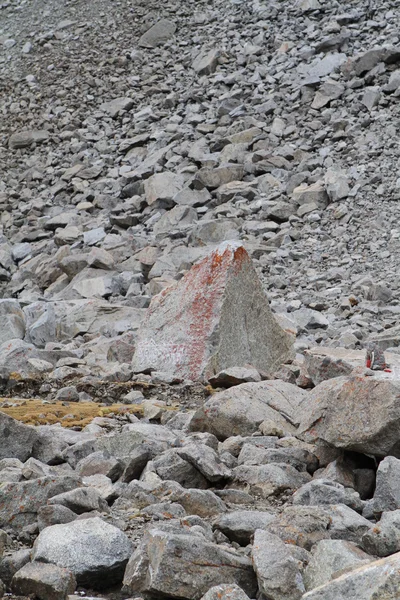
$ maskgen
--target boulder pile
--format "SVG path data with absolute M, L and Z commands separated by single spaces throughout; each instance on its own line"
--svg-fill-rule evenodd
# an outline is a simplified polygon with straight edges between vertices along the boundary
M 398 600 L 400 585 L 400 278 L 400 186 L 397 145 L 400 86 L 400 14 L 395 1 L 249 0 L 88 1 L 17 0 L 0 3 L 0 244 L 0 597 L 46 600 L 71 600 L 80 596 L 104 600 Z M 385 351 L 385 365 L 379 371 L 366 368 L 365 347 L 371 343 Z

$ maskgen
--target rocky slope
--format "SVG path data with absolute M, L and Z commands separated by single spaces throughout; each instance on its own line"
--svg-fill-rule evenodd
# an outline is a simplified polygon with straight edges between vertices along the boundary
M 396 600 L 400 583 L 399 314 L 400 285 L 397 272 L 400 250 L 398 152 L 397 146 L 400 81 L 399 13 L 396 2 L 199 0 L 108 2 L 19 0 L 0 3 L 0 387 L 0 593 L 54 600 L 82 595 L 112 598 L 207 600 Z M 366 369 L 364 345 L 378 339 L 391 369 L 377 372 Z

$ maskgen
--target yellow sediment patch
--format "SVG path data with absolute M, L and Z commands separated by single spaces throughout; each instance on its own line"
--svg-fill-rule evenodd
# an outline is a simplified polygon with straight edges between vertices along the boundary
M 78 426 L 83 427 L 87 425 L 96 417 L 111 417 L 118 414 L 133 414 L 138 417 L 143 417 L 143 408 L 139 405 L 129 404 L 131 405 L 117 404 L 107 406 L 93 402 L 80 402 L 76 403 L 59 401 L 50 403 L 39 399 L 0 398 L 0 412 L 3 412 L 17 420 L 30 425 L 42 425 L 59 423 L 64 427 L 69 428 Z

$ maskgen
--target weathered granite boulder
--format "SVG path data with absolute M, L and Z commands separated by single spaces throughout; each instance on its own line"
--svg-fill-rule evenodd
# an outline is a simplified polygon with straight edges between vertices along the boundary
M 266 420 L 270 420 L 289 434 L 294 433 L 299 422 L 303 404 L 308 401 L 309 393 L 292 384 L 277 380 L 254 383 L 245 383 L 215 394 L 201 407 L 197 411 L 189 426 L 193 432 L 197 430 L 211 432 L 221 440 L 236 435 L 250 435 L 257 431 L 260 424 Z
M 322 382 L 309 394 L 307 403 L 303 403 L 301 421 L 298 433 L 307 441 L 314 441 L 320 439 L 338 448 L 379 456 L 393 455 L 400 457 L 400 446 L 398 434 L 400 423 L 400 381 L 391 373 L 382 372 L 370 377 L 354 375 L 349 377 L 340 377 Z
M 122 580 L 125 566 L 131 554 L 131 543 L 125 534 L 117 528 L 97 517 L 51 526 L 44 529 L 39 535 L 35 542 L 32 555 L 34 561 L 51 563 L 70 570 L 75 576 L 78 584 L 85 585 L 98 589 L 105 589 Z
M 132 367 L 137 372 L 160 371 L 181 379 L 206 380 L 226 368 L 251 365 L 268 374 L 272 374 L 278 366 L 292 356 L 292 338 L 281 329 L 270 310 L 268 302 L 248 254 L 240 243 L 226 241 L 194 267 L 178 282 L 153 298 L 146 317 L 140 329 Z

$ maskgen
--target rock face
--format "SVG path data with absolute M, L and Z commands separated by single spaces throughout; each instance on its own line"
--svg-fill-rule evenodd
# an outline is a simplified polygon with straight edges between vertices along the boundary
M 306 440 L 320 439 L 336 447 L 379 456 L 393 455 L 400 456 L 400 448 L 397 431 L 400 424 L 400 381 L 388 373 L 371 377 L 356 376 L 350 377 L 340 377 L 322 382 L 310 394 L 302 415 L 299 432 Z
M 196 380 L 209 378 L 226 368 L 250 364 L 269 375 L 291 356 L 292 339 L 278 325 L 271 312 L 260 282 L 252 266 L 250 258 L 242 245 L 228 242 L 221 245 L 202 261 L 193 267 L 174 287 L 168 288 L 152 300 L 145 322 L 140 330 L 133 365 L 135 372 L 152 371 L 165 372 L 178 378 Z
M 87 585 L 97 589 L 104 589 L 122 580 L 125 566 L 131 554 L 131 544 L 125 534 L 115 527 L 106 523 L 101 519 L 97 517 L 61 525 L 54 525 L 46 528 L 41 532 L 36 540 L 33 551 L 33 561 L 48 562 L 70 570 L 75 576 L 78 584 Z
M 239 585 L 251 598 L 255 594 L 256 588 L 255 576 L 249 559 L 231 550 L 225 550 L 220 546 L 208 542 L 200 536 L 170 533 L 155 529 L 150 529 L 145 535 L 141 544 L 132 556 L 129 562 L 125 573 L 124 582 L 125 591 L 130 594 L 145 593 L 154 596 L 168 595 L 179 598 L 185 598 L 189 600 L 198 600 L 212 587 L 222 583 Z

